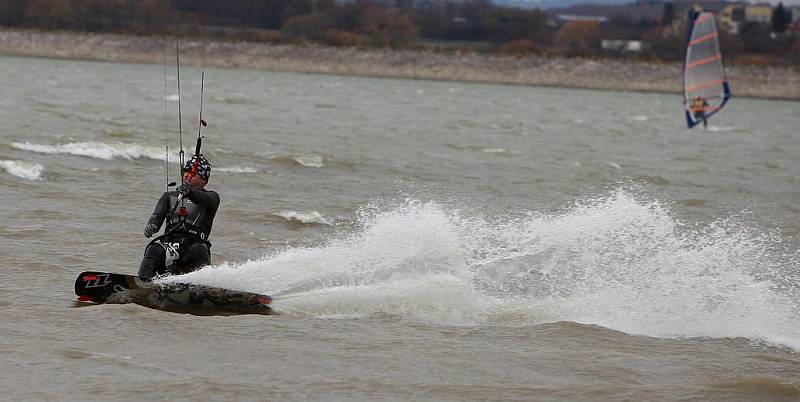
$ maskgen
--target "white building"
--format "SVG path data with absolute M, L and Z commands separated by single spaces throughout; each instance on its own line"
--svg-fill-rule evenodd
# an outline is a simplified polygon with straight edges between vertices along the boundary
M 623 40 L 607 39 L 603 39 L 601 42 L 602 49 L 605 50 L 621 52 L 641 52 L 645 46 L 644 42 L 637 40 Z

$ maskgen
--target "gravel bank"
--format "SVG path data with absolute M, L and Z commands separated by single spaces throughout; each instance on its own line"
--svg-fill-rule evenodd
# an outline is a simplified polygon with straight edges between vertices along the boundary
M 362 49 L 215 41 L 207 43 L 208 66 L 261 69 L 265 70 L 421 79 L 450 80 L 528 85 L 540 85 L 617 90 L 671 92 L 681 92 L 681 63 L 649 63 L 610 59 L 596 60 L 554 57 L 529 57 L 523 58 L 463 53 L 450 53 L 412 50 Z M 162 64 L 165 43 L 172 43 L 164 38 L 101 34 L 0 30 L 0 54 L 11 55 Z M 793 99 L 800 99 L 800 69 L 796 67 L 752 66 L 729 66 L 727 70 L 734 96 Z M 185 39 L 182 43 L 182 63 L 199 64 L 201 60 L 203 41 Z

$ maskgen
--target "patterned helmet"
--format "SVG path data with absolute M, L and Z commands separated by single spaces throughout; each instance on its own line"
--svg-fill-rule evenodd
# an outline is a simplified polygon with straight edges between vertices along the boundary
M 209 181 L 211 170 L 211 165 L 206 158 L 201 155 L 199 156 L 193 156 L 184 166 L 184 171 L 191 171 L 195 161 L 198 161 L 197 166 L 197 170 L 196 174 L 202 177 L 205 181 Z

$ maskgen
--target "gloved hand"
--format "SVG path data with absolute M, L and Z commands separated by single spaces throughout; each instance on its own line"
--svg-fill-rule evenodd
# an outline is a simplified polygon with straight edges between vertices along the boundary
M 148 223 L 145 227 L 144 232 L 145 238 L 149 238 L 159 230 L 158 226 L 152 223 Z
M 191 191 L 191 188 L 188 182 L 184 181 L 183 180 L 182 184 L 176 187 L 176 191 L 180 194 L 185 196 L 186 195 Z

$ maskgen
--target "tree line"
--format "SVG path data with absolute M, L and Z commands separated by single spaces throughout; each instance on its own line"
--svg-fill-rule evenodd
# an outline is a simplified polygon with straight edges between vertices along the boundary
M 379 46 L 401 48 L 428 46 L 498 52 L 508 54 L 555 54 L 573 56 L 619 55 L 602 49 L 601 39 L 643 40 L 647 45 L 636 57 L 678 61 L 683 55 L 687 25 L 674 23 L 681 19 L 671 3 L 664 3 L 664 12 L 660 19 L 635 21 L 624 17 L 615 17 L 606 22 L 590 21 L 570 21 L 555 24 L 542 10 L 500 7 L 487 0 L 446 1 L 442 0 L 70 0 L 0 0 L 0 26 L 31 29 L 49 29 L 153 35 L 202 35 L 252 41 L 305 43 L 313 42 L 336 46 Z M 748 22 L 743 24 L 738 35 L 728 34 L 721 30 L 721 41 L 726 57 L 766 63 L 800 63 L 800 38 L 785 33 L 790 20 L 781 4 L 775 9 L 771 24 Z

